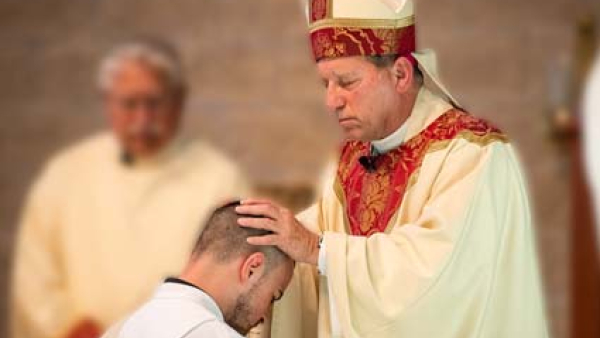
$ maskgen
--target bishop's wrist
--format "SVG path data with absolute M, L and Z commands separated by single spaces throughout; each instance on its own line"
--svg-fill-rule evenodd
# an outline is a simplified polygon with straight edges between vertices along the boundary
M 317 234 L 311 233 L 311 239 L 309 244 L 310 252 L 306 263 L 316 266 L 318 265 L 319 253 L 323 237 L 322 236 Z

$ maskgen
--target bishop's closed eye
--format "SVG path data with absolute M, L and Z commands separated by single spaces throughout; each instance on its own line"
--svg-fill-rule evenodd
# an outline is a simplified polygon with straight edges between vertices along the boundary
M 350 80 L 340 80 L 338 84 L 339 84 L 339 86 L 345 89 L 349 88 L 349 87 L 358 82 L 358 80 L 356 79 L 352 79 Z

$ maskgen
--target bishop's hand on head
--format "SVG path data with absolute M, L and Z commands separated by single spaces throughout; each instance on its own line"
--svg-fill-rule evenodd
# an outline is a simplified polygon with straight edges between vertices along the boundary
M 245 227 L 268 230 L 272 232 L 272 234 L 257 237 L 252 237 L 248 238 L 248 243 L 255 245 L 272 245 L 276 246 L 296 261 L 311 264 L 316 266 L 318 261 L 318 251 L 319 236 L 306 228 L 295 218 L 293 213 L 288 209 L 268 200 L 254 199 L 248 199 L 241 202 L 243 204 L 235 209 L 239 214 L 247 217 L 241 217 L 238 221 L 239 225 Z

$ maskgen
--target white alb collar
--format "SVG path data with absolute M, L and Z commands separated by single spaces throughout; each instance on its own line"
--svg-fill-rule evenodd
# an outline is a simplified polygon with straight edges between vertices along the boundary
M 376 140 L 371 142 L 372 146 L 379 154 L 383 154 L 387 152 L 400 146 L 404 141 L 405 136 L 407 130 L 406 123 L 403 123 L 398 129 L 391 134 L 384 138 L 380 140 Z

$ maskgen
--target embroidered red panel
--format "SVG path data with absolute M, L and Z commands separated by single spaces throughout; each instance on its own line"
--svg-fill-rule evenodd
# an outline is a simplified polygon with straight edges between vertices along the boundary
M 451 140 L 462 135 L 466 135 L 476 140 L 482 141 L 491 138 L 501 140 L 505 139 L 500 130 L 494 127 L 485 121 L 462 111 L 453 109 L 445 113 L 437 119 L 424 130 L 399 147 L 376 158 L 376 170 L 368 173 L 359 162 L 359 157 L 369 155 L 370 142 L 349 141 L 344 144 L 341 155 L 337 175 L 344 196 L 340 196 L 344 205 L 349 229 L 352 235 L 366 236 L 385 231 L 390 221 L 400 206 L 411 177 L 421 165 L 423 159 L 432 145 Z
M 381 28 L 377 29 L 373 28 L 347 27 L 325 27 L 311 32 L 310 36 L 313 55 L 316 61 L 326 58 L 332 58 L 354 56 L 398 55 L 408 57 L 416 50 L 416 34 L 415 25 L 399 28 Z

